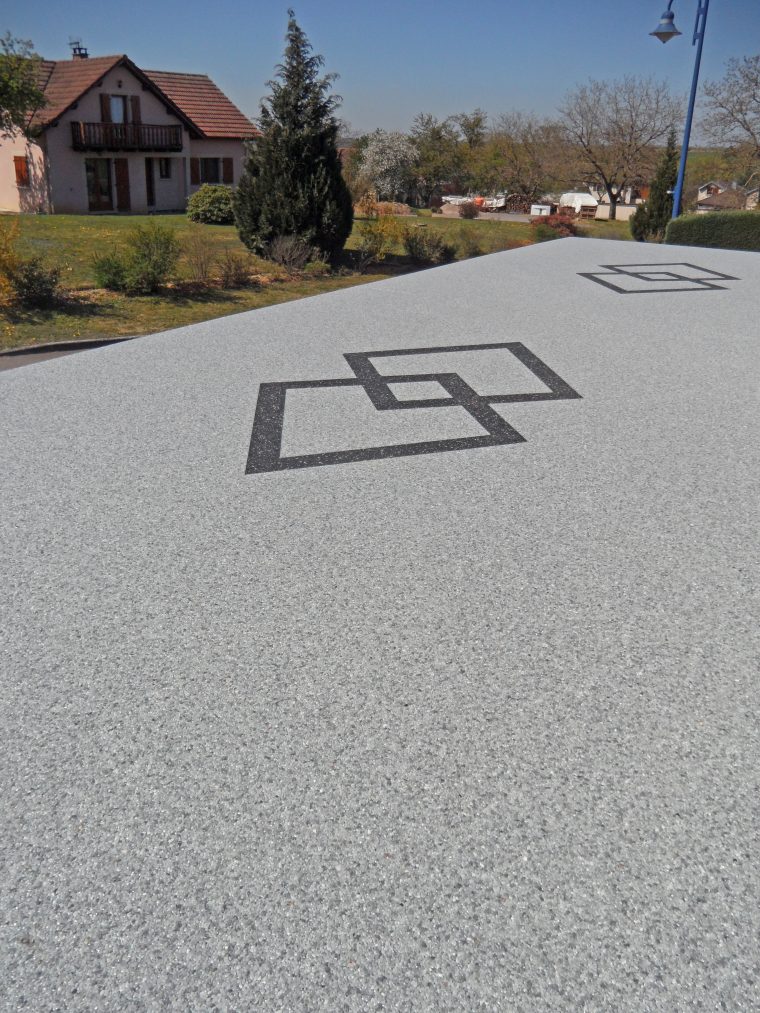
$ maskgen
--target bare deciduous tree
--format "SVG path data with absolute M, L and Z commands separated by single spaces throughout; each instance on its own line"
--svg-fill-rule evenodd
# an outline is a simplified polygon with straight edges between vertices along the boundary
M 501 188 L 520 194 L 530 200 L 535 200 L 549 189 L 557 177 L 559 165 L 563 164 L 561 131 L 556 123 L 520 112 L 502 114 L 497 120 L 491 136 L 496 155 L 495 161 L 500 167 L 502 177 Z
M 647 78 L 628 76 L 618 81 L 607 82 L 591 80 L 568 94 L 560 110 L 567 139 L 578 158 L 580 172 L 586 180 L 600 183 L 608 195 L 611 219 L 616 218 L 616 207 L 626 187 L 642 182 L 653 173 L 659 154 L 657 146 L 681 119 L 683 102 L 673 96 L 666 84 Z
M 754 56 L 728 60 L 726 74 L 720 81 L 708 83 L 703 89 L 707 100 L 708 112 L 703 122 L 703 128 L 716 143 L 730 145 L 736 149 L 744 150 L 751 159 L 760 157 L 760 54 Z

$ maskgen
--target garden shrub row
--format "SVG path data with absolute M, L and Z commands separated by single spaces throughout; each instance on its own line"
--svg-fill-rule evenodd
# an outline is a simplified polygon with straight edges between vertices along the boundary
M 752 211 L 717 211 L 696 215 L 684 215 L 669 222 L 665 233 L 666 244 L 716 248 L 734 250 L 760 251 L 760 209 Z

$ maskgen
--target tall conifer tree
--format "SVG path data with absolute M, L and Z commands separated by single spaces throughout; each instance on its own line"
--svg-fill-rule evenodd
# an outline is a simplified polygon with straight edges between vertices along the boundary
M 673 193 L 677 179 L 679 154 L 676 145 L 676 131 L 670 130 L 665 151 L 659 163 L 655 177 L 651 184 L 650 194 L 645 204 L 639 206 L 631 219 L 631 231 L 634 238 L 641 241 L 651 238 L 661 241 L 673 211 Z
M 296 21 L 292 8 L 288 13 L 287 45 L 283 63 L 277 67 L 276 79 L 268 83 L 272 93 L 262 102 L 259 123 L 262 135 L 250 143 L 243 174 L 234 197 L 235 219 L 241 239 L 248 249 L 265 254 L 268 244 L 277 236 L 298 236 L 332 258 L 343 248 L 352 228 L 352 199 L 342 175 L 337 145 L 338 124 L 334 114 L 341 100 L 330 93 L 335 74 L 320 76 L 323 58 L 312 54 L 312 46 Z

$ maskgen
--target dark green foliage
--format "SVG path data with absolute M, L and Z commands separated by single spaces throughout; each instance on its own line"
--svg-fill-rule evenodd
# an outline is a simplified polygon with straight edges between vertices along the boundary
M 478 206 L 474 200 L 466 201 L 460 204 L 458 210 L 459 217 L 465 219 L 469 220 L 478 218 L 479 212 Z
M 93 272 L 97 285 L 102 288 L 117 291 L 123 290 L 126 285 L 126 268 L 123 258 L 113 252 L 92 258 L 92 264 Z
M 252 251 L 264 254 L 276 236 L 297 236 L 332 259 L 342 250 L 352 228 L 352 199 L 342 175 L 336 142 L 338 126 L 334 113 L 341 99 L 329 94 L 335 75 L 318 76 L 324 58 L 310 53 L 312 48 L 290 10 L 284 63 L 277 69 L 277 79 L 269 82 L 271 93 L 262 105 L 259 124 L 262 134 L 249 144 L 244 171 L 233 199 L 235 218 L 241 240 Z
M 187 201 L 187 215 L 191 221 L 203 224 L 211 224 L 228 225 L 233 223 L 234 219 L 232 200 L 232 191 L 230 187 L 223 185 L 203 184 Z
M 429 263 L 436 264 L 448 263 L 454 260 L 456 255 L 456 247 L 446 242 L 440 233 L 433 231 L 428 232 L 425 228 L 413 227 L 406 231 L 403 241 L 405 251 L 413 262 L 419 264 Z
M 655 177 L 652 182 L 649 197 L 645 203 L 639 206 L 630 220 L 631 235 L 640 242 L 649 239 L 662 241 L 673 211 L 673 191 L 677 182 L 679 152 L 677 148 L 675 131 L 670 130 L 665 151 L 658 165 Z
M 674 245 L 709 247 L 739 250 L 760 251 L 760 211 L 717 211 L 704 214 L 683 216 L 673 220 L 668 224 L 665 235 L 665 242 Z
M 50 267 L 46 265 L 40 256 L 34 256 L 28 259 L 20 261 L 11 274 L 11 281 L 15 295 L 22 305 L 30 307 L 46 307 L 53 304 L 58 293 L 58 287 L 60 276 L 60 269 L 54 266 Z
M 174 229 L 152 220 L 148 225 L 140 225 L 128 232 L 126 238 L 126 252 L 122 255 L 113 253 L 94 258 L 93 265 L 96 279 L 101 286 L 134 295 L 153 293 L 169 279 L 175 268 L 180 254 L 180 244 Z

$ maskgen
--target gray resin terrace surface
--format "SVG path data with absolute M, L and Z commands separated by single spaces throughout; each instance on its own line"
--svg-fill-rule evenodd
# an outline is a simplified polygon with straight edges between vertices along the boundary
M 758 711 L 758 255 L 568 239 L 199 325 L 4 373 L 0 378 L 2 509 L 2 957 L 0 1003 L 8 1010 L 497 1011 L 760 1010 L 760 753 Z

